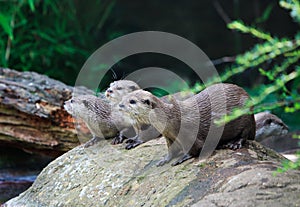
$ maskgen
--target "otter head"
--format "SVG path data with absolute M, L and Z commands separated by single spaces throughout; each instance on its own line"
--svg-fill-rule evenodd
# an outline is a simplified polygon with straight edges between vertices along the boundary
M 124 96 L 119 104 L 119 107 L 120 111 L 124 112 L 130 115 L 133 119 L 141 124 L 150 124 L 149 116 L 151 112 L 155 109 L 156 109 L 159 99 L 153 95 L 149 92 L 140 89 L 140 90 L 135 91 Z
M 256 139 L 257 141 L 261 141 L 266 138 L 272 136 L 279 136 L 284 135 L 288 133 L 288 126 L 279 118 L 275 115 L 268 112 L 260 112 L 262 113 L 255 114 L 256 128 Z
M 112 102 L 115 103 L 117 103 L 121 101 L 123 96 L 127 94 L 136 90 L 140 89 L 140 88 L 135 82 L 128 80 L 118 80 L 120 81 L 115 81 L 110 84 L 110 86 L 105 92 L 106 97 Z
M 89 116 L 91 108 L 92 105 L 97 101 L 97 97 L 90 95 L 82 95 L 74 97 L 64 103 L 64 107 L 67 112 L 71 115 L 76 118 L 80 118 L 84 120 Z

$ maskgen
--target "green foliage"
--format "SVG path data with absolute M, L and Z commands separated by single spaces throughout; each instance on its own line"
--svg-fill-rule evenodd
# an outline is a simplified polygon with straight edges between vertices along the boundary
M 266 40 L 268 41 L 272 41 L 273 38 L 272 38 L 270 34 L 260 31 L 257 29 L 253 27 L 247 26 L 242 22 L 240 21 L 236 21 L 229 24 L 228 23 L 228 28 L 238 30 L 243 33 L 247 33 L 251 34 L 256 37 L 260 39 Z
M 257 68 L 263 77 L 264 75 L 268 80 L 269 84 L 256 86 L 253 90 L 259 91 L 248 104 L 255 107 L 255 112 L 273 109 L 280 107 L 284 107 L 286 112 L 294 112 L 299 110 L 299 104 L 300 100 L 299 95 L 299 84 L 300 78 L 300 67 L 298 64 L 300 57 L 300 53 L 299 49 L 300 43 L 300 34 L 296 34 L 294 38 L 280 38 L 274 37 L 270 34 L 262 31 L 253 26 L 247 26 L 241 21 L 234 21 L 228 25 L 229 28 L 244 33 L 249 34 L 260 40 L 261 43 L 257 44 L 250 50 L 236 57 L 235 64 L 226 69 L 220 77 L 223 82 L 230 80 L 230 78 L 249 69 Z M 280 5 L 285 5 L 286 8 L 292 9 L 294 19 L 300 23 L 299 19 L 300 13 L 299 9 L 294 9 L 293 5 L 298 8 L 299 4 L 298 1 L 287 1 L 280 1 Z M 245 113 L 251 113 L 244 109 L 238 109 L 230 117 L 224 117 L 224 120 L 220 120 L 220 123 L 234 119 Z M 197 91 L 203 90 L 204 86 L 199 84 L 193 88 Z M 273 103 L 267 98 L 273 94 L 276 94 L 276 98 Z M 210 84 L 216 83 L 219 79 L 213 78 L 210 82 Z M 272 66 L 267 68 L 263 68 L 269 63 L 272 62 Z M 293 87 L 288 87 L 285 85 L 292 83 Z
M 268 84 L 260 84 L 252 90 L 257 92 L 252 94 L 252 100 L 248 103 L 246 108 L 253 106 L 254 108 L 254 113 L 267 110 L 282 109 L 280 110 L 289 113 L 294 113 L 300 110 L 300 68 L 299 64 L 300 54 L 300 33 L 296 34 L 293 38 L 277 38 L 266 32 L 262 31 L 255 26 L 250 26 L 246 25 L 241 21 L 234 21 L 228 25 L 229 28 L 244 33 L 249 34 L 258 39 L 260 43 L 256 44 L 253 48 L 243 54 L 237 56 L 236 59 L 235 64 L 228 68 L 221 76 L 221 80 L 224 82 L 228 81 L 232 77 L 249 69 L 258 69 L 258 70 L 262 76 L 266 77 Z M 296 0 L 281 0 L 280 5 L 284 8 L 291 10 L 290 14 L 297 23 L 300 23 L 300 3 Z M 235 109 L 231 115 L 223 117 L 221 120 L 216 121 L 217 124 L 222 124 L 230 121 L 244 114 L 253 113 L 246 109 Z M 284 171 L 288 169 L 300 168 L 300 155 L 297 163 L 289 162 L 285 162 L 279 171 Z M 195 86 L 195 90 L 200 92 L 205 87 L 199 84 Z M 213 78 L 210 83 L 211 84 L 218 82 L 218 78 Z
M 72 0 L 66 0 L 62 1 L 56 0 L 20 0 L 16 1 L 0 1 L 0 66 L 9 67 L 25 71 L 32 70 L 54 77 L 70 84 L 75 78 L 80 67 L 91 53 L 103 42 L 108 41 L 109 35 L 99 36 L 99 31 L 106 33 L 102 29 L 113 8 L 115 1 L 102 1 L 98 0 L 91 3 L 84 3 L 85 8 L 81 8 L 83 2 Z M 86 15 L 84 21 L 81 13 L 84 9 L 88 10 L 95 7 L 99 8 Z M 99 41 L 99 45 L 94 44 Z
M 270 4 L 270 6 L 269 4 L 263 13 L 262 16 L 256 19 L 255 22 L 257 23 L 261 23 L 267 21 L 269 18 L 274 6 L 274 4 Z
M 286 160 L 282 163 L 282 167 L 278 168 L 276 172 L 274 174 L 276 175 L 278 173 L 282 173 L 292 169 L 299 169 L 300 165 L 300 152 L 299 150 L 296 154 L 298 158 L 299 159 L 295 162 L 287 160 Z M 292 138 L 299 139 L 300 139 L 300 135 L 296 135 Z M 300 140 L 299 143 L 300 145 Z
M 300 4 L 298 0 L 283 0 L 281 1 L 280 2 L 280 6 L 282 6 L 284 8 L 291 10 L 290 15 L 294 18 L 296 22 L 300 23 L 300 15 L 299 17 L 300 9 Z

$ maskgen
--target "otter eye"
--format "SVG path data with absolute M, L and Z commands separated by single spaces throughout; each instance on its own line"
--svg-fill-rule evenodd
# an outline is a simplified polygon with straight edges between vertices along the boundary
M 134 86 L 129 86 L 129 89 L 132 90 L 136 90 L 136 87 Z
M 265 126 L 266 125 L 270 125 L 272 122 L 272 120 L 270 119 L 268 119 L 264 121 Z
M 70 102 L 73 103 L 74 103 L 74 100 L 72 98 Z
M 136 104 L 136 101 L 131 99 L 129 102 L 131 104 Z
M 118 90 L 122 90 L 124 88 L 120 87 L 115 88 Z

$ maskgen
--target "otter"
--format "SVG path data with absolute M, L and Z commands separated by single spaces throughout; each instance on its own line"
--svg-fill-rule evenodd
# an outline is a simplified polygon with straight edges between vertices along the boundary
M 91 95 L 80 95 L 76 96 L 65 102 L 64 107 L 66 111 L 74 117 L 82 119 L 86 124 L 92 134 L 93 138 L 83 146 L 87 148 L 95 144 L 101 138 L 106 138 L 104 139 L 112 138 L 120 140 L 124 137 L 123 133 L 127 133 L 132 136 L 134 135 L 134 131 L 130 132 L 130 127 L 132 127 L 130 123 L 130 119 L 126 118 L 129 116 L 121 116 L 120 112 L 116 109 L 112 108 L 111 104 L 107 100 Z
M 139 85 L 133 81 L 129 80 L 119 80 L 111 83 L 108 89 L 105 91 L 105 95 L 114 110 L 119 111 L 118 109 L 118 105 L 119 103 L 122 99 L 122 97 L 128 94 L 133 91 L 140 89 Z M 150 140 L 161 136 L 159 132 L 154 128 L 150 125 L 142 125 L 144 126 L 141 126 L 139 137 L 136 133 L 136 136 L 131 137 L 127 139 L 125 149 L 131 149 L 145 142 Z M 134 129 L 132 128 L 133 126 L 130 118 L 130 116 L 128 120 L 128 115 L 124 114 L 120 114 L 120 116 L 127 117 L 124 121 L 123 125 L 128 126 L 122 131 L 121 135 L 113 139 L 112 144 L 119 144 L 123 142 L 127 137 L 124 137 L 124 131 Z
M 111 120 L 111 108 L 108 102 L 95 96 L 91 95 L 80 95 L 71 98 L 71 99 L 65 102 L 64 107 L 66 111 L 74 117 L 82 119 L 86 124 L 92 134 L 93 138 L 84 145 L 84 147 L 88 147 L 94 144 L 101 138 L 111 138 L 117 136 L 118 130 Z
M 119 80 L 111 83 L 109 88 L 105 91 L 105 95 L 114 108 L 117 106 L 124 96 L 128 94 L 133 91 L 141 89 L 140 88 L 140 86 L 136 83 L 132 81 L 128 80 Z M 135 135 L 137 136 L 127 139 L 125 149 L 131 149 L 136 147 L 140 145 L 141 144 L 156 138 L 161 137 L 161 133 L 158 132 L 154 127 L 149 124 L 142 124 L 141 126 L 135 126 L 139 128 L 134 129 L 140 133 Z M 160 98 L 160 99 L 166 103 L 169 103 L 172 98 L 174 98 L 177 100 L 184 100 L 194 95 L 195 94 L 189 91 L 182 91 L 184 92 L 179 92 L 171 95 L 167 95 Z M 115 138 L 113 142 L 111 143 L 116 144 L 120 143 L 123 141 L 122 136 L 118 136 L 120 137 Z M 132 125 L 131 121 L 128 125 Z M 123 114 L 124 117 L 127 114 Z
M 156 164 L 160 166 L 169 162 L 181 152 L 184 154 L 176 161 L 171 164 L 174 166 L 194 157 L 199 156 L 200 152 L 209 133 L 209 129 L 213 131 L 218 128 L 214 121 L 225 115 L 229 115 L 236 108 L 245 108 L 250 98 L 246 91 L 237 85 L 220 83 L 208 87 L 204 90 L 192 97 L 184 101 L 177 101 L 173 99 L 170 104 L 165 103 L 153 95 L 149 92 L 142 90 L 135 91 L 123 97 L 119 107 L 122 112 L 130 115 L 137 128 L 137 126 L 150 123 L 166 138 L 168 150 L 168 154 Z M 247 139 L 254 140 L 255 136 L 255 121 L 252 112 L 252 107 L 248 107 L 247 113 L 223 125 L 224 129 L 219 142 L 219 146 L 224 144 L 231 149 L 239 149 Z M 218 109 L 227 106 L 224 111 Z M 190 135 L 195 132 L 195 137 Z M 219 95 L 223 96 L 224 101 Z
M 256 135 L 255 140 L 260 142 L 267 138 L 267 137 L 274 136 L 279 136 L 284 135 L 288 133 L 288 127 L 280 118 L 275 115 L 268 112 L 262 112 L 255 114 L 256 130 Z
M 123 96 L 133 91 L 140 89 L 139 85 L 133 81 L 129 80 L 120 80 L 112 82 L 105 92 L 105 95 L 112 105 L 116 104 L 120 102 Z

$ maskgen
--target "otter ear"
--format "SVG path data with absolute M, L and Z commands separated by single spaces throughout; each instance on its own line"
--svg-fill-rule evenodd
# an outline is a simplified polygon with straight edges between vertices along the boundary
M 82 102 L 85 106 L 87 109 L 89 106 L 89 102 L 86 100 L 82 100 Z
M 157 106 L 155 102 L 151 101 L 151 108 L 153 109 L 157 108 L 155 107 Z
M 151 106 L 152 109 L 156 108 L 156 104 L 148 99 L 143 99 L 140 101 L 144 104 L 148 104 L 147 105 Z

